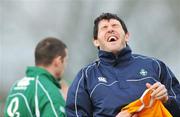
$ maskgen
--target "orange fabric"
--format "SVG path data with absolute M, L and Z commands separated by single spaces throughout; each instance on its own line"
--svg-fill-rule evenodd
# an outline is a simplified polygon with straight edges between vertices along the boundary
M 152 90 L 147 89 L 143 94 L 140 99 L 137 100 L 129 104 L 123 108 L 123 110 L 127 110 L 130 113 L 137 113 L 138 115 L 138 117 L 172 117 L 172 116 L 164 106 L 160 100 L 155 100 L 151 98 L 151 96 Z

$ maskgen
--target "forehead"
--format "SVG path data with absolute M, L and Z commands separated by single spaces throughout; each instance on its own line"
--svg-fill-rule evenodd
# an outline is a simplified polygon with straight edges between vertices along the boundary
M 110 20 L 106 19 L 104 19 L 99 22 L 99 26 L 102 26 L 108 24 L 120 24 L 121 26 L 121 23 L 116 19 L 108 19 Z

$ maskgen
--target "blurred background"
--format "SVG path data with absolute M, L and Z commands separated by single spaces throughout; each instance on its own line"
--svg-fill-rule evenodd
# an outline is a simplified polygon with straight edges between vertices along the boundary
M 18 79 L 22 78 L 25 74 L 25 70 L 27 66 L 34 65 L 34 48 L 39 41 L 45 37 L 50 36 L 59 38 L 67 44 L 69 51 L 69 63 L 63 77 L 68 84 L 70 84 L 79 70 L 83 67 L 97 58 L 97 50 L 92 43 L 93 20 L 103 12 L 108 12 L 115 13 L 124 20 L 130 33 L 130 40 L 129 44 L 134 53 L 144 54 L 144 55 L 157 58 L 163 61 L 167 64 L 180 81 L 180 13 L 180 1 L 178 0 L 0 0 L 0 110 L 0 116 L 2 116 L 2 112 L 7 93 L 14 82 Z

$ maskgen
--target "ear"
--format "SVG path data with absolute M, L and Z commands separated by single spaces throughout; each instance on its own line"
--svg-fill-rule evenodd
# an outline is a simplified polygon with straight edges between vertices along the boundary
M 61 56 L 56 57 L 53 61 L 54 66 L 56 66 L 56 67 L 60 65 L 58 64 L 62 64 L 63 60 Z
M 99 43 L 98 39 L 93 39 L 93 42 L 94 46 L 99 47 Z
M 129 35 L 130 35 L 128 31 L 125 35 L 125 41 L 128 42 L 129 42 Z

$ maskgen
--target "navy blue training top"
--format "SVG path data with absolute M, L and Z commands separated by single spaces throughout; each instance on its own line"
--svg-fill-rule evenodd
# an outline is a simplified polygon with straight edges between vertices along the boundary
M 120 51 L 116 57 L 113 53 L 99 50 L 99 59 L 91 64 L 80 70 L 69 89 L 66 104 L 66 112 L 68 117 L 113 117 L 117 115 L 121 110 L 121 108 L 135 100 L 141 97 L 141 96 L 146 89 L 146 83 L 154 84 L 156 82 L 160 82 L 165 85 L 166 89 L 168 90 L 169 100 L 165 105 L 174 117 L 180 115 L 180 86 L 178 81 L 168 67 L 164 63 L 157 59 L 144 56 L 140 55 L 132 54 L 129 46 L 127 45 L 124 49 Z

